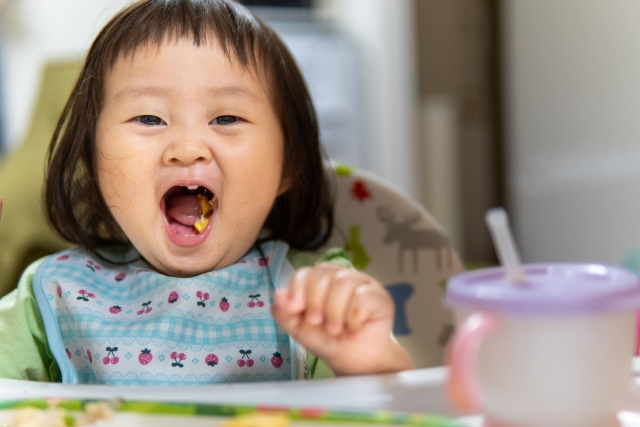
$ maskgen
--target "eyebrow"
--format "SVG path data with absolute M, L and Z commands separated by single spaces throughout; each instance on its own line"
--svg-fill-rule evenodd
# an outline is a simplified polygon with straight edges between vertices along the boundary
M 119 91 L 113 96 L 113 100 L 117 101 L 128 98 L 146 96 L 160 96 L 170 91 L 166 88 L 161 86 L 127 86 Z M 254 92 L 240 86 L 222 86 L 218 87 L 212 87 L 206 90 L 211 96 L 225 98 L 223 97 L 247 98 L 256 101 L 262 101 L 262 99 Z

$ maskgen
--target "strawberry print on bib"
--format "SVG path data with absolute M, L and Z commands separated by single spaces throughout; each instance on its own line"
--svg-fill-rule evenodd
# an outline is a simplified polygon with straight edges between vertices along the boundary
M 199 385 L 243 381 L 270 381 L 289 380 L 305 376 L 305 351 L 276 324 L 270 313 L 275 288 L 286 282 L 280 279 L 281 271 L 293 271 L 286 259 L 288 247 L 284 242 L 269 242 L 252 250 L 234 265 L 190 278 L 175 278 L 156 272 L 141 260 L 126 264 L 107 262 L 81 249 L 66 250 L 50 257 L 40 266 L 34 278 L 34 293 L 44 321 L 50 348 L 60 368 L 64 383 L 92 383 L 116 385 Z M 117 260 L 114 254 L 105 254 L 105 259 Z

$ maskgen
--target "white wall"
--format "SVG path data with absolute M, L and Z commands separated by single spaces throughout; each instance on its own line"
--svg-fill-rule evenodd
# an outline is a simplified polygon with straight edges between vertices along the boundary
M 619 263 L 630 248 L 640 244 L 640 3 L 636 0 L 503 0 L 505 47 L 504 51 L 509 190 L 510 202 L 517 234 L 525 261 L 593 261 Z
M 2 18 L 2 30 L 4 37 L 4 44 L 1 51 L 3 108 L 5 115 L 3 134 L 10 148 L 19 142 L 29 119 L 38 86 L 41 68 L 47 59 L 73 59 L 81 58 L 88 48 L 95 34 L 114 13 L 132 0 L 18 0 L 9 2 Z
M 415 197 L 419 196 L 417 170 L 419 163 L 416 153 L 418 128 L 418 109 L 417 56 L 414 0 L 327 0 L 320 2 L 330 19 L 334 20 L 360 44 L 364 57 L 366 105 L 365 138 L 365 148 L 366 164 L 370 165 L 371 169 Z

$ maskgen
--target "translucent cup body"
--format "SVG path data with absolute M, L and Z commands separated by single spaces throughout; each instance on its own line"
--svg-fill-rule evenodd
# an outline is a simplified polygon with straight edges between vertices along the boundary
M 603 427 L 616 426 L 617 405 L 629 385 L 635 334 L 636 317 L 635 309 L 611 313 L 552 315 L 521 315 L 509 313 L 494 313 L 497 320 L 495 328 L 484 337 L 478 352 L 475 369 L 480 407 L 487 420 L 486 426 L 541 427 Z M 461 308 L 455 311 L 460 323 L 467 319 L 475 311 Z

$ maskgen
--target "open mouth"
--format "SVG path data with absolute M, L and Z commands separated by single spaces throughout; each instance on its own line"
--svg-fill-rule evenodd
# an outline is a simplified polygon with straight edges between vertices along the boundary
M 183 238 L 187 238 L 201 235 L 208 227 L 211 221 L 211 218 L 217 205 L 217 201 L 214 193 L 205 187 L 194 185 L 192 186 L 175 186 L 169 189 L 163 197 L 161 205 L 164 212 L 170 237 Z

